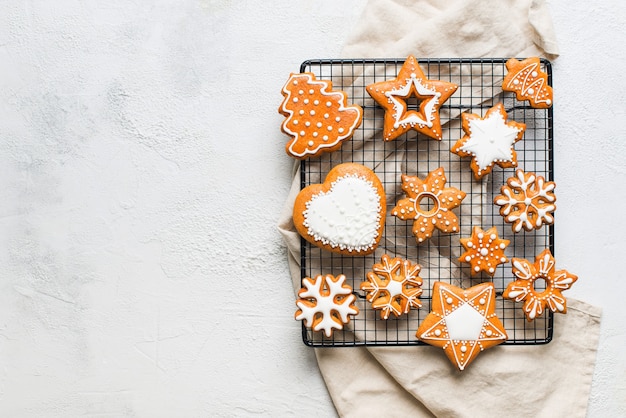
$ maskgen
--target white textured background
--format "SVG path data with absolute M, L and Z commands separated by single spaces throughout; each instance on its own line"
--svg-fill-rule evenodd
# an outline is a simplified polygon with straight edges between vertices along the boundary
M 300 342 L 300 324 L 293 320 L 293 295 L 283 246 L 275 225 L 288 190 L 292 162 L 283 151 L 286 138 L 279 131 L 281 116 L 276 112 L 284 79 L 307 58 L 336 57 L 363 7 L 363 1 L 273 2 L 241 1 L 15 0 L 0 2 L 0 374 L 0 417 L 140 416 L 333 416 L 334 410 L 318 372 L 313 353 Z M 559 203 L 556 249 L 558 264 L 581 277 L 567 295 L 603 307 L 604 316 L 589 417 L 626 416 L 625 305 L 626 279 L 619 270 L 624 259 L 626 227 L 622 214 L 626 203 L 626 81 L 626 10 L 624 1 L 592 2 L 577 0 L 550 4 L 562 55 L 554 63 L 556 176 Z

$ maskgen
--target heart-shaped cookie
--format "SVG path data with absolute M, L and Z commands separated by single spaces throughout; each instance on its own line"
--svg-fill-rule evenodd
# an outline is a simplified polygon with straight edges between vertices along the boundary
M 384 227 L 386 212 L 386 199 L 382 184 L 374 172 L 365 166 L 354 163 L 343 163 L 330 170 L 323 184 L 313 184 L 302 189 L 296 197 L 293 213 L 294 225 L 301 236 L 314 245 L 330 251 L 347 255 L 365 255 L 374 251 L 380 240 Z

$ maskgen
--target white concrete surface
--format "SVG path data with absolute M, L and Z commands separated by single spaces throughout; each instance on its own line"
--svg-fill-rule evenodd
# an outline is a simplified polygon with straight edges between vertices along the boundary
M 184 0 L 173 1 L 11 0 L 0 3 L 0 326 L 0 417 L 129 416 L 331 416 L 335 414 L 311 351 L 300 342 L 300 324 L 293 320 L 294 305 L 283 246 L 275 225 L 289 186 L 291 160 L 286 156 L 277 108 L 285 76 L 307 58 L 335 57 L 364 5 L 358 0 L 321 2 Z M 624 3 L 616 0 L 599 4 L 578 0 L 550 4 L 562 53 L 553 65 L 556 90 L 556 176 L 559 194 L 557 246 L 558 261 L 581 277 L 568 295 L 603 307 L 604 321 L 588 416 L 613 417 L 626 415 L 626 335 L 624 330 L 626 282 L 621 273 L 626 223 L 619 217 L 626 202 L 626 130 L 625 126 L 626 14 Z

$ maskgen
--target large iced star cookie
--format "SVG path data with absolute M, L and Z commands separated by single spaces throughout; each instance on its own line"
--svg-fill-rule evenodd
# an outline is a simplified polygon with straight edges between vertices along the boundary
M 465 289 L 441 282 L 434 282 L 431 311 L 420 325 L 416 335 L 418 339 L 430 345 L 442 348 L 449 359 L 459 370 L 463 370 L 484 350 L 504 342 L 508 337 L 503 325 L 495 313 L 495 288 L 492 282 L 484 283 Z
M 465 135 L 452 147 L 451 152 L 463 157 L 471 156 L 472 160 L 470 166 L 477 180 L 490 173 L 494 165 L 498 165 L 504 168 L 515 167 L 517 163 L 517 155 L 514 149 L 514 144 L 522 139 L 526 126 L 525 124 L 507 120 L 508 116 L 502 104 L 498 104 L 488 110 L 484 118 L 472 113 L 462 113 L 462 125 Z
M 390 141 L 412 129 L 436 140 L 441 140 L 442 132 L 439 111 L 441 105 L 459 88 L 456 84 L 439 80 L 430 80 L 426 78 L 415 57 L 409 55 L 395 79 L 375 83 L 367 86 L 366 90 L 369 94 L 385 111 L 383 131 L 383 137 L 384 141 Z M 409 109 L 407 102 L 413 97 L 419 101 L 417 110 Z
M 365 255 L 374 251 L 378 244 L 384 228 L 386 209 L 385 193 L 382 184 L 374 172 L 362 165 L 354 163 L 343 163 L 333 168 L 328 174 L 324 183 L 307 186 L 299 192 L 294 203 L 293 218 L 296 229 L 307 241 L 321 248 L 346 255 Z

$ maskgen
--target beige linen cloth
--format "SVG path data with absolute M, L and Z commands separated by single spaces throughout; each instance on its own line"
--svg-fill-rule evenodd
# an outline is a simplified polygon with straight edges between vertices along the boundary
M 464 372 L 454 372 L 441 349 L 427 346 L 393 347 L 314 348 L 320 369 L 338 414 L 345 417 L 395 416 L 482 417 L 500 416 L 523 417 L 585 416 L 587 407 L 600 330 L 600 309 L 580 301 L 569 299 L 567 315 L 555 315 L 555 332 L 551 343 L 537 346 L 499 346 L 484 353 Z M 538 55 L 555 58 L 558 51 L 547 6 L 540 0 L 473 1 L 407 0 L 371 0 L 366 6 L 362 16 L 345 46 L 342 55 L 348 58 L 404 57 L 410 54 L 420 57 L 520 57 Z M 295 197 L 299 190 L 299 174 L 297 164 L 293 171 L 294 181 L 279 223 L 279 228 L 288 247 L 288 257 L 292 281 L 295 292 L 301 287 L 299 263 L 300 238 L 292 224 L 291 214 Z M 448 264 L 457 255 L 449 254 L 449 259 L 440 261 Z

